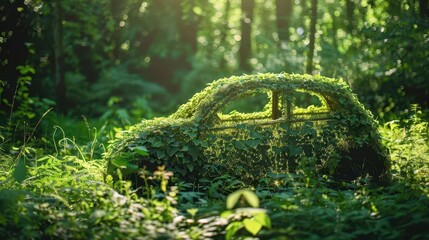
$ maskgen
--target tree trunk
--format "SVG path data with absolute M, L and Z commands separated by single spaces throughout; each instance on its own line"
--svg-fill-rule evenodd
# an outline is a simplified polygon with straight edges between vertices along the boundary
M 124 7 L 124 1 L 120 0 L 111 0 L 110 3 L 110 10 L 112 14 L 112 16 L 115 22 L 115 28 L 113 34 L 113 40 L 112 38 L 113 46 L 112 55 L 115 60 L 120 58 L 120 32 L 121 30 L 119 26 L 119 23 L 122 19 L 122 11 Z
M 61 6 L 60 1 L 54 3 L 54 25 L 53 29 L 54 33 L 54 44 L 55 66 L 55 83 L 57 112 L 64 112 L 66 107 L 66 86 L 65 82 L 64 61 L 64 57 L 63 34 L 63 28 L 62 21 L 63 19 Z
M 337 25 L 336 20 L 335 11 L 333 8 L 331 12 L 332 24 L 332 42 L 334 49 L 338 49 L 337 34 Z
M 152 55 L 149 66 L 145 72 L 146 79 L 156 82 L 167 89 L 170 93 L 177 93 L 180 89 L 180 81 L 192 67 L 192 59 L 197 49 L 197 33 L 199 16 L 192 11 L 196 5 L 196 1 L 188 1 L 191 10 L 187 11 L 186 7 L 181 0 L 158 0 L 153 2 L 152 11 L 158 14 L 164 14 L 174 27 L 174 37 L 169 37 L 167 44 L 173 48 L 173 46 L 181 46 L 166 55 Z M 165 28 L 154 29 L 150 32 L 145 41 L 149 43 L 165 37 L 171 29 Z M 144 41 L 141 45 L 145 45 Z
M 429 0 L 419 0 L 419 11 L 420 15 L 422 18 L 426 18 L 429 17 L 429 3 L 428 5 Z
M 28 51 L 25 45 L 25 43 L 29 41 L 29 35 L 32 30 L 25 18 L 29 16 L 30 10 L 24 0 L 18 0 L 16 1 L 5 1 L 0 4 L 0 33 L 11 33 L 11 35 L 2 36 L 6 39 L 2 42 L 0 42 L 0 80 L 4 82 L 4 86 L 0 84 L 0 88 L 2 88 L 3 92 L 0 91 L 0 111 L 6 113 L 10 111 L 15 92 L 15 89 L 18 83 L 17 81 L 19 77 L 19 72 L 16 68 L 21 65 L 25 65 L 28 57 Z M 21 13 L 17 11 L 18 7 L 24 9 Z M 1 120 L 1 113 L 0 116 L 0 121 Z
M 280 44 L 289 42 L 289 21 L 292 10 L 293 5 L 293 1 L 291 0 L 276 0 L 276 22 L 279 39 Z
M 346 29 L 348 33 L 352 33 L 352 32 L 354 28 L 354 15 L 355 3 L 352 1 L 354 0 L 346 0 L 346 15 L 347 19 L 346 20 Z
M 228 34 L 227 34 L 229 31 L 229 27 L 228 25 L 229 21 L 229 17 L 231 4 L 229 0 L 226 0 L 225 7 L 225 16 L 223 19 L 223 28 L 221 31 L 220 46 L 226 46 L 226 38 Z M 225 69 L 226 63 L 225 55 L 224 54 L 220 55 L 222 56 L 220 60 L 220 69 Z
M 253 13 L 255 2 L 255 0 L 242 0 L 241 3 L 242 16 L 241 21 L 241 42 L 239 50 L 239 67 L 243 70 L 249 72 L 252 70 L 249 60 L 251 56 L 251 26 L 253 19 Z
M 318 0 L 312 0 L 311 11 L 311 20 L 310 25 L 309 48 L 307 58 L 306 73 L 308 74 L 312 74 L 313 70 L 313 61 L 315 45 L 316 23 L 317 25 L 317 8 Z
M 181 1 L 177 1 L 178 12 L 176 20 L 179 35 L 179 39 L 182 44 L 184 44 L 184 49 L 181 54 L 177 60 L 178 62 L 178 66 L 181 70 L 185 70 L 187 71 L 191 69 L 191 57 L 196 53 L 197 49 L 197 33 L 199 16 L 192 11 L 185 13 L 182 11 Z M 187 3 L 193 7 L 197 5 L 194 0 L 191 0 Z

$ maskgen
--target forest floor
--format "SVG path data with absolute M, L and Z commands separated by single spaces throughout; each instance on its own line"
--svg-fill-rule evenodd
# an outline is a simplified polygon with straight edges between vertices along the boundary
M 379 127 L 384 143 L 389 148 L 391 157 L 390 181 L 383 184 L 375 184 L 365 177 L 351 182 L 338 182 L 325 177 L 314 179 L 301 174 L 270 174 L 253 186 L 248 186 L 226 174 L 200 186 L 182 182 L 169 184 L 170 173 L 164 169 L 145 175 L 144 179 L 151 182 L 140 189 L 133 189 L 129 181 L 114 181 L 112 177 L 106 174 L 106 163 L 96 152 L 104 150 L 98 145 L 97 138 L 80 145 L 66 137 L 63 129 L 55 128 L 64 135 L 59 145 L 55 144 L 51 152 L 44 152 L 40 149 L 27 147 L 16 148 L 10 153 L 1 152 L 2 162 L 0 180 L 0 239 L 7 239 L 228 239 L 242 239 L 246 238 L 267 239 L 429 239 L 429 156 L 428 123 L 415 117 L 402 121 L 392 121 Z M 48 140 L 41 138 L 40 143 Z

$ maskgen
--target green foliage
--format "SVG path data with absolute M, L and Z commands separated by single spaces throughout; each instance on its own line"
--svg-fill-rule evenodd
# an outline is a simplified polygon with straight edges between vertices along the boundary
M 354 70 L 349 78 L 353 87 L 360 97 L 373 111 L 378 113 L 385 121 L 396 119 L 398 114 L 407 114 L 409 105 L 415 103 L 423 106 L 427 104 L 426 96 L 428 92 L 427 78 L 428 70 L 426 66 L 429 53 L 427 29 L 429 25 L 428 17 L 417 13 L 417 4 L 412 1 L 373 1 L 373 4 L 365 4 L 361 10 L 368 19 L 360 23 L 360 31 L 361 43 L 365 46 L 365 50 L 357 46 L 349 48 L 348 54 L 353 56 L 348 67 Z
M 416 105 L 410 107 L 413 108 L 413 114 L 411 118 L 404 121 L 392 121 L 388 122 L 382 127 L 380 129 L 383 135 L 385 144 L 387 145 L 391 152 L 392 164 L 392 176 L 399 181 L 406 182 L 412 188 L 416 188 L 428 192 L 427 185 L 422 183 L 428 182 L 429 158 L 428 122 L 422 120 L 420 116 L 422 113 L 420 108 Z
M 59 152 L 61 156 L 46 155 L 32 158 L 28 155 L 26 163 L 20 159 L 12 174 L 7 170 L 2 170 L 0 193 L 0 237 L 10 239 L 35 238 L 35 239 L 60 238 L 86 239 L 91 238 L 134 238 L 143 236 L 150 238 L 181 236 L 186 236 L 185 231 L 177 229 L 177 222 L 173 222 L 177 214 L 177 210 L 171 206 L 175 203 L 176 190 L 172 189 L 167 192 L 165 175 L 160 170 L 156 178 L 162 182 L 161 188 L 153 188 L 149 199 L 139 198 L 130 188 L 130 184 L 124 181 L 113 182 L 111 176 L 105 174 L 105 162 L 100 159 L 80 159 L 86 155 L 73 156 L 68 152 Z M 162 198 L 158 193 L 164 193 Z M 77 143 L 72 143 L 77 147 Z
M 35 239 L 58 238 L 86 239 L 91 238 L 115 239 L 119 238 L 136 239 L 142 238 L 153 239 L 165 238 L 170 239 L 239 239 L 243 238 L 278 239 L 288 238 L 297 239 L 404 239 L 429 237 L 427 229 L 429 210 L 429 189 L 427 185 L 428 153 L 427 122 L 421 119 L 418 107 L 413 107 L 415 115 L 407 120 L 388 123 L 379 127 L 390 152 L 392 181 L 379 186 L 365 178 L 345 182 L 337 181 L 325 176 L 315 176 L 304 172 L 269 174 L 252 185 L 245 185 L 230 175 L 223 175 L 211 180 L 199 178 L 196 184 L 182 182 L 172 183 L 172 173 L 161 167 L 153 171 L 139 169 L 142 188 L 134 189 L 130 181 L 122 180 L 120 172 L 117 181 L 106 172 L 106 163 L 104 159 L 90 158 L 87 149 L 70 140 L 61 141 L 57 151 L 53 155 L 37 153 L 28 147 L 18 162 L 7 167 L 1 164 L 0 185 L 0 237 L 10 239 L 30 238 Z M 149 148 L 136 146 L 128 153 L 146 157 L 151 154 Z M 10 154 L 1 152 L 1 159 L 11 158 Z
M 145 109 L 136 116 L 151 118 L 150 110 L 162 108 L 162 113 L 171 112 L 178 102 L 170 95 L 167 100 L 173 100 L 171 104 L 159 103 L 159 98 L 154 98 L 160 85 L 179 95 L 180 101 L 184 101 L 212 79 L 233 74 L 240 74 L 237 54 L 243 41 L 240 30 L 242 15 L 240 1 L 138 1 L 134 0 L 118 1 L 94 0 L 76 5 L 74 1 L 62 1 L 66 81 L 68 106 L 71 113 L 99 116 L 106 112 L 105 104 L 112 95 L 123 99 L 121 108 L 125 109 L 133 103 L 142 101 L 142 95 L 151 108 Z M 417 102 L 424 106 L 428 87 L 426 79 L 428 50 L 427 35 L 428 19 L 418 1 L 405 0 L 341 1 L 328 0 L 318 6 L 318 21 L 314 63 L 315 73 L 333 77 L 346 79 L 359 94 L 360 100 L 382 117 L 388 119 L 401 112 L 411 103 Z M 5 57 L 1 59 L 2 66 L 11 67 L 14 72 L 17 65 L 38 67 L 36 77 L 32 85 L 31 97 L 54 99 L 55 91 L 53 75 L 54 66 L 52 46 L 51 25 L 55 12 L 53 2 L 40 0 L 25 3 L 7 1 L 3 10 L 5 28 L 1 30 L 1 47 Z M 273 0 L 266 1 L 256 0 L 251 28 L 252 53 L 249 62 L 254 72 L 277 72 L 282 71 L 303 73 L 308 47 L 309 11 L 310 3 L 305 1 L 290 1 L 291 12 L 286 16 L 277 16 L 278 2 Z M 288 21 L 287 29 L 280 29 L 276 24 L 279 17 Z M 16 81 L 10 73 L 1 79 L 5 85 Z M 15 37 L 25 37 L 17 50 L 12 43 Z M 23 52 L 19 62 L 12 61 L 16 52 Z M 287 32 L 288 39 L 280 39 L 280 32 Z M 15 87 L 3 89 L 10 93 Z M 18 20 L 24 24 L 15 25 Z
M 17 146 L 31 144 L 32 137 L 34 137 L 36 128 L 39 126 L 40 122 L 56 103 L 49 99 L 40 99 L 37 97 L 30 97 L 30 87 L 32 83 L 34 74 L 36 73 L 35 68 L 29 65 L 24 66 L 18 66 L 16 71 L 19 71 L 19 76 L 15 88 L 12 101 L 10 103 L 6 98 L 2 99 L 0 94 L 0 99 L 4 105 L 10 107 L 10 111 L 9 113 L 2 111 L 0 113 L 0 122 L 6 127 L 2 127 L 2 144 L 6 145 L 8 149 Z M 20 138 L 24 135 L 24 139 Z

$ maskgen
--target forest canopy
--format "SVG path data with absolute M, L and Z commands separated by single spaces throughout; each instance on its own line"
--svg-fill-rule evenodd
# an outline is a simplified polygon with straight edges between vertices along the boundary
M 102 116 L 111 104 L 126 109 L 129 116 L 139 118 L 172 112 L 206 84 L 217 78 L 237 74 L 263 72 L 309 73 L 344 79 L 351 86 L 368 108 L 381 118 L 390 119 L 395 115 L 408 112 L 410 103 L 416 103 L 426 109 L 428 92 L 429 24 L 428 0 L 366 0 L 362 1 L 348 0 L 337 1 L 329 0 L 272 0 L 268 1 L 254 0 L 152 0 L 146 1 L 132 0 L 57 1 L 35 0 L 5 0 L 0 5 L 0 34 L 1 100 L 2 119 L 8 119 L 11 108 L 20 108 L 36 109 L 38 117 L 50 106 L 54 105 L 58 112 L 95 117 Z

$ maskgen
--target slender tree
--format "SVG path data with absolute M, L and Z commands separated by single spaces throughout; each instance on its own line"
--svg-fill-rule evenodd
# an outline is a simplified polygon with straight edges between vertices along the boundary
M 64 56 L 63 33 L 63 23 L 62 25 L 63 17 L 63 13 L 60 1 L 56 1 L 53 5 L 54 9 L 54 25 L 53 29 L 54 33 L 54 44 L 55 66 L 55 81 L 56 99 L 57 111 L 62 113 L 65 109 L 66 105 L 66 86 L 65 81 L 64 60 Z
M 280 44 L 285 43 L 289 41 L 289 25 L 290 16 L 292 12 L 293 2 L 292 0 L 276 0 L 276 22 L 279 39 Z
M 349 33 L 353 33 L 352 32 L 354 28 L 354 14 L 355 4 L 353 0 L 346 0 L 346 18 L 347 16 L 346 23 L 346 29 Z
M 334 48 L 337 49 L 338 49 L 337 32 L 337 27 L 335 13 L 334 9 L 332 9 L 331 11 L 332 23 L 332 27 L 331 25 L 332 29 L 331 31 L 332 35 L 332 43 Z
M 220 46 L 225 46 L 226 44 L 227 33 L 229 32 L 229 16 L 230 12 L 231 4 L 229 0 L 226 0 L 225 7 L 225 16 L 223 19 L 222 26 L 223 28 L 221 32 L 220 41 Z M 226 61 L 225 56 L 223 53 L 222 56 L 220 60 L 220 69 L 225 69 Z
M 423 18 L 425 18 L 429 17 L 429 0 L 419 0 L 419 8 L 420 16 Z
M 239 65 L 242 70 L 247 71 L 251 71 L 252 69 L 249 60 L 251 56 L 251 47 L 252 49 L 251 42 L 251 26 L 253 19 L 253 13 L 255 2 L 255 0 L 242 0 L 241 3 L 242 16 L 241 21 L 241 42 L 239 50 Z
M 317 25 L 317 8 L 318 0 L 312 0 L 311 11 L 310 33 L 309 40 L 309 48 L 307 58 L 306 73 L 310 75 L 313 71 L 313 61 L 315 45 L 316 23 Z
M 122 11 L 124 7 L 125 2 L 121 0 L 111 0 L 110 3 L 110 10 L 113 18 L 115 22 L 115 26 L 113 32 L 112 40 L 113 44 L 113 48 L 112 53 L 114 59 L 119 59 L 120 47 L 120 34 L 121 34 L 120 30 L 119 23 L 122 19 Z
M 179 39 L 184 48 L 178 60 L 179 66 L 177 67 L 181 70 L 191 70 L 191 63 L 190 58 L 196 53 L 197 49 L 197 36 L 198 24 L 199 16 L 192 10 L 185 12 L 181 6 L 181 0 L 176 2 L 177 6 L 180 10 L 177 15 L 176 22 L 179 35 Z M 188 2 L 192 7 L 196 7 L 196 3 L 195 0 L 189 0 Z

